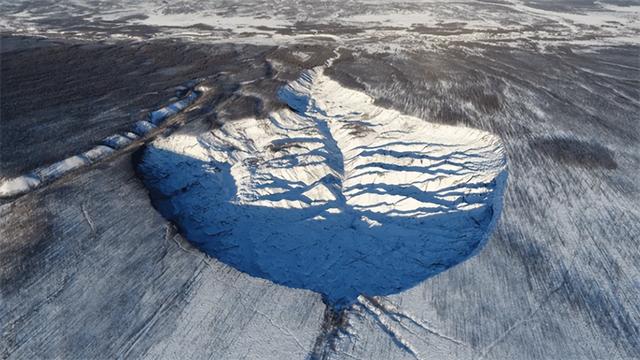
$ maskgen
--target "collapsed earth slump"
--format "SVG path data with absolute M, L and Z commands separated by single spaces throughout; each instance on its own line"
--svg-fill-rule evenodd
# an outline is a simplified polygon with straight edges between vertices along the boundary
M 468 43 L 439 51 L 403 56 L 343 52 L 328 74 L 345 85 L 364 89 L 382 104 L 431 121 L 462 124 L 492 132 L 502 138 L 509 161 L 510 180 L 501 221 L 482 254 L 400 294 L 360 302 L 341 314 L 335 314 L 312 292 L 281 287 L 241 273 L 196 251 L 152 207 L 145 188 L 136 176 L 130 155 L 143 144 L 135 144 L 113 157 L 17 199 L 5 200 L 0 208 L 1 356 L 9 358 L 64 357 L 86 358 L 129 357 L 242 358 L 396 358 L 413 357 L 464 358 L 635 358 L 640 356 L 640 311 L 636 300 L 640 295 L 634 281 L 640 274 L 635 250 L 640 237 L 639 190 L 637 179 L 639 130 L 635 125 L 640 78 L 635 46 L 600 49 L 585 55 L 560 47 L 544 53 Z M 209 107 L 202 99 L 175 122 L 206 118 L 202 126 L 216 127 L 226 117 L 245 116 L 236 112 L 234 102 L 246 104 L 256 114 L 281 105 L 268 95 L 302 70 L 323 63 L 333 52 L 320 46 L 297 49 L 314 54 L 306 64 L 286 49 L 230 45 L 190 45 L 168 42 L 97 44 L 40 41 L 12 37 L 11 51 L 2 53 L 2 133 L 27 134 L 49 143 L 49 147 L 1 138 L 2 176 L 10 176 L 89 148 L 105 136 L 128 128 L 138 119 L 130 115 L 162 106 L 177 86 L 190 79 L 210 76 L 225 68 L 230 72 L 208 82 L 214 90 Z M 73 95 L 75 87 L 63 86 L 64 81 L 47 83 L 48 75 L 37 70 L 65 68 L 63 48 L 75 53 L 80 62 L 95 62 L 108 77 L 93 73 L 92 82 L 120 81 L 121 93 L 101 90 L 88 102 L 80 95 L 56 98 L 58 91 Z M 87 120 L 140 94 L 140 83 L 160 93 L 137 99 L 139 106 L 126 105 L 118 116 Z M 69 122 L 64 133 L 19 124 L 25 122 L 38 123 L 38 118 Z M 32 62 L 51 51 L 64 61 L 21 67 L 19 61 Z M 148 65 L 148 76 L 136 75 L 128 61 L 142 65 L 151 59 L 163 66 Z M 212 69 L 174 67 L 197 59 L 213 62 Z M 67 75 L 82 89 L 85 74 L 67 69 Z M 119 80 L 120 68 L 131 74 Z M 39 80 L 50 88 L 38 91 Z M 32 96 L 24 101 L 19 92 Z M 75 117 L 59 117 L 67 111 Z

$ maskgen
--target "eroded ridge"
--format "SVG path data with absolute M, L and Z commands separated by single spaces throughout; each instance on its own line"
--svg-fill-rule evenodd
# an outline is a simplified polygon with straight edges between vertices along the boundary
M 439 125 L 374 105 L 372 98 L 361 92 L 345 88 L 325 75 L 321 67 L 303 73 L 298 80 L 282 88 L 278 95 L 290 108 L 273 113 L 266 119 L 251 118 L 230 122 L 215 130 L 199 133 L 183 129 L 166 138 L 158 139 L 145 149 L 139 168 L 159 210 L 178 225 L 189 239 L 207 253 L 247 273 L 293 287 L 310 289 L 321 293 L 329 303 L 339 308 L 353 303 L 359 294 L 382 295 L 399 292 L 466 259 L 482 246 L 499 214 L 506 177 L 504 152 L 498 138 L 486 132 L 467 128 Z

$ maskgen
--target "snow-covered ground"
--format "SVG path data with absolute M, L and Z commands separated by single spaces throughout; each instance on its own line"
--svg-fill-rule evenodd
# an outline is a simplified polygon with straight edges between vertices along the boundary
M 39 175 L 1 184 L 0 191 L 40 187 L 22 196 L 0 200 L 0 358 L 18 358 L 425 359 L 632 359 L 640 357 L 640 266 L 636 253 L 640 232 L 639 149 L 640 78 L 637 1 L 309 1 L 233 1 L 217 2 L 0 0 L 2 32 L 35 37 L 2 36 L 2 122 L 13 141 L 1 151 L 19 176 L 37 169 Z M 175 86 L 198 77 L 212 89 L 176 119 L 153 127 L 189 104 L 178 101 L 163 109 L 163 96 L 112 111 L 144 92 L 174 93 Z M 314 68 L 334 52 L 343 55 L 327 68 Z M 80 145 L 59 147 L 51 157 L 52 143 Z M 157 138 L 131 142 L 144 133 Z M 54 119 L 70 119 L 64 127 Z M 80 138 L 75 129 L 88 129 Z
M 16 2 L 0 1 L 4 11 L 0 16 L 0 28 L 13 31 L 76 38 L 134 38 L 182 38 L 208 42 L 233 41 L 263 44 L 281 44 L 295 42 L 308 35 L 335 37 L 354 46 L 375 50 L 430 48 L 439 44 L 471 41 L 478 42 L 510 44 L 515 47 L 533 43 L 541 47 L 560 44 L 636 44 L 640 28 L 640 3 L 609 1 L 597 2 L 577 1 L 571 6 L 555 2 L 536 2 L 513 0 L 496 2 L 474 1 L 453 2 L 429 0 L 406 2 L 362 1 L 324 1 L 320 4 L 309 0 L 300 2 L 255 0 L 251 1 L 209 2 L 183 1 L 175 3 L 154 0 L 111 2 L 21 0 Z M 393 39 L 393 44 L 381 44 L 377 40 Z

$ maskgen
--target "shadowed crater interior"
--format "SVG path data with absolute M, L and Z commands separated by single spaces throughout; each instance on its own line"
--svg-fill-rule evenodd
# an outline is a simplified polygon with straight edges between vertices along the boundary
M 198 133 L 186 128 L 149 144 L 138 157 L 137 167 L 157 209 L 178 226 L 187 239 L 208 254 L 246 273 L 292 287 L 309 289 L 321 293 L 327 303 L 337 308 L 348 306 L 361 294 L 372 296 L 397 293 L 461 262 L 479 250 L 499 216 L 506 179 L 505 159 L 499 139 L 488 133 L 472 129 L 434 124 L 375 105 L 373 99 L 360 91 L 345 88 L 324 75 L 322 67 L 306 72 L 297 80 L 280 89 L 278 96 L 289 106 L 262 119 L 248 118 L 228 122 L 219 128 Z

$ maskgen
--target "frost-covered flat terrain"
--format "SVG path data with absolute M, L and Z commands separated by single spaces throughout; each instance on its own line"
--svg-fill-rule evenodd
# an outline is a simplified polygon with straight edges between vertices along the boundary
M 14 359 L 52 358 L 377 359 L 634 359 L 640 357 L 640 209 L 640 126 L 640 4 L 636 1 L 278 1 L 0 1 L 0 357 Z

